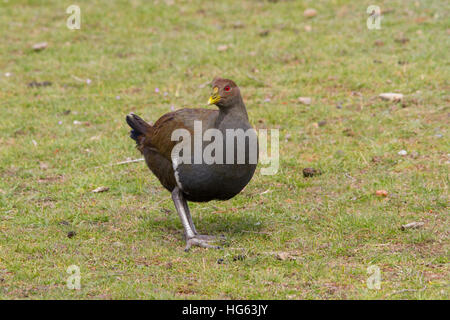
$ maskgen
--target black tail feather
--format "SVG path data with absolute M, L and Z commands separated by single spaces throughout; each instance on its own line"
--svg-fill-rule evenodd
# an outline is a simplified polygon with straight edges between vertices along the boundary
M 151 126 L 141 118 L 138 116 L 132 113 L 131 113 L 126 116 L 126 120 L 128 124 L 132 129 L 130 132 L 130 137 L 137 142 L 139 142 L 139 137 L 146 134 L 147 130 L 152 127 Z

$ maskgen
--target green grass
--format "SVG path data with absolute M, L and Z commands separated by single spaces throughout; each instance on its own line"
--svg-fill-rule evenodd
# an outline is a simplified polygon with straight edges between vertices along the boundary
M 173 6 L 163 1 L 77 1 L 82 13 L 81 30 L 67 30 L 65 10 L 72 1 L 0 1 L 0 299 L 120 299 L 125 298 L 166 299 L 449 299 L 449 219 L 448 215 L 449 115 L 449 6 L 447 1 L 376 1 L 386 13 L 378 30 L 366 29 L 366 8 L 374 1 L 174 1 Z M 203 85 L 217 75 L 235 80 L 241 88 L 252 123 L 259 128 L 280 129 L 280 169 L 275 176 L 257 174 L 242 193 L 230 201 L 190 205 L 198 231 L 210 234 L 226 234 L 228 241 L 223 250 L 194 249 L 185 254 L 182 227 L 169 196 L 142 162 L 110 166 L 125 159 L 139 157 L 123 117 L 131 111 L 153 121 L 173 107 L 205 107 L 210 89 Z M 81 268 L 81 290 L 66 289 L 67 267 L 74 264 Z M 382 279 L 381 290 L 367 289 L 368 266 L 379 266 Z M 405 96 L 403 103 L 384 102 L 377 97 L 382 92 L 402 92 Z M 302 169 L 306 167 L 322 169 L 323 175 L 304 179 Z M 426 223 L 421 229 L 401 231 L 400 225 L 414 221 Z M 31 81 L 52 81 L 50 87 L 28 88 Z M 319 12 L 316 17 L 307 20 L 302 12 L 311 6 Z M 47 40 L 49 48 L 34 53 L 32 45 Z M 314 98 L 310 107 L 296 102 L 300 95 Z M 276 254 L 285 251 L 296 259 L 278 260 Z M 90 191 L 102 185 L 111 188 L 108 192 L 95 194 Z M 389 192 L 385 199 L 374 194 L 381 188 Z M 219 45 L 228 45 L 227 51 L 217 51 Z M 409 152 L 405 157 L 397 154 L 402 148 Z M 315 123 L 326 119 L 324 127 Z M 69 230 L 77 233 L 69 239 Z

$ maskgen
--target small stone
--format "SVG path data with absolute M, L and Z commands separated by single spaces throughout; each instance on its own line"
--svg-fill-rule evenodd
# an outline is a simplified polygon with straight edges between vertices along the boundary
M 308 97 L 300 97 L 298 98 L 298 102 L 299 102 L 306 105 L 310 105 L 312 102 L 312 98 Z
M 244 23 L 240 21 L 235 21 L 237 22 L 233 23 L 233 28 L 236 29 L 240 29 L 245 27 L 245 24 Z
M 388 196 L 388 192 L 385 190 L 377 190 L 375 193 L 375 195 L 383 197 L 387 197 Z
M 323 121 L 320 121 L 317 123 L 318 127 L 322 127 L 326 125 L 327 123 L 327 121 L 325 120 L 321 120 Z
M 373 156 L 375 157 L 372 157 L 371 161 L 375 163 L 377 163 L 382 162 L 382 158 L 378 156 Z
M 39 165 L 41 170 L 47 170 L 49 166 L 48 165 L 48 164 L 44 162 L 40 162 L 40 163 Z
M 309 8 L 305 10 L 304 13 L 303 13 L 306 18 L 311 18 L 317 15 L 317 10 L 316 10 L 312 8 Z
M 319 169 L 309 168 L 304 168 L 303 171 L 303 176 L 306 177 L 311 177 L 321 175 L 322 173 Z
M 304 29 L 306 32 L 311 32 L 312 30 L 312 26 L 308 25 L 306 25 L 305 24 Z
M 219 45 L 217 48 L 218 51 L 221 52 L 228 50 L 229 46 L 227 45 Z
M 344 135 L 351 137 L 355 136 L 355 133 L 349 128 L 343 130 Z
M 403 156 L 407 155 L 407 151 L 405 150 L 400 150 L 398 153 L 398 155 Z
M 409 42 L 410 39 L 405 37 L 400 37 L 402 38 L 398 38 L 394 40 L 395 42 L 399 43 L 404 44 L 408 42 Z
M 246 257 L 243 255 L 238 255 L 233 257 L 233 261 L 241 261 L 245 260 Z
M 259 36 L 264 37 L 268 36 L 270 34 L 270 30 L 263 30 L 259 32 Z
M 43 49 L 47 48 L 48 44 L 47 42 L 39 42 L 41 43 L 37 43 L 33 45 L 33 50 L 38 51 L 45 50 Z
M 382 100 L 391 101 L 397 102 L 402 100 L 403 98 L 403 94 L 399 93 L 381 93 L 379 96 Z
M 109 190 L 109 187 L 106 187 L 102 186 L 97 188 L 91 191 L 94 193 L 98 193 L 105 192 Z
M 74 231 L 70 231 L 67 233 L 67 237 L 69 238 L 73 238 L 76 234 L 76 232 Z
M 28 87 L 42 87 L 51 86 L 52 84 L 51 82 L 47 81 L 39 82 L 33 81 L 29 83 L 28 82 Z

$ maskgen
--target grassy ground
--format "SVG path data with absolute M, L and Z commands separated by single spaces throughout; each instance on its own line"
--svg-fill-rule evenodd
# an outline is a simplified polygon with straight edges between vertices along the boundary
M 81 8 L 81 30 L 66 29 L 66 9 L 72 1 L 0 0 L 0 299 L 122 298 L 315 299 L 449 299 L 449 219 L 448 215 L 449 115 L 449 6 L 447 1 L 376 1 L 385 13 L 379 30 L 368 30 L 366 8 L 375 1 L 171 1 L 76 1 Z M 252 124 L 259 128 L 280 129 L 280 170 L 275 176 L 256 175 L 246 189 L 231 201 L 190 205 L 197 227 L 202 233 L 227 235 L 225 250 L 194 249 L 189 253 L 183 252 L 182 227 L 169 196 L 142 162 L 123 165 L 109 165 L 139 156 L 123 117 L 131 110 L 151 121 L 174 108 L 205 106 L 210 90 L 205 84 L 217 75 L 234 79 L 241 87 Z M 81 272 L 81 290 L 70 290 L 66 288 L 67 266 L 78 265 Z M 379 266 L 382 280 L 380 290 L 367 288 L 368 266 Z M 376 97 L 382 92 L 399 92 L 405 95 L 403 103 L 385 102 Z M 322 169 L 323 175 L 304 179 L 302 169 L 306 167 Z M 425 222 L 423 228 L 400 231 L 400 225 L 414 221 Z M 26 85 L 33 81 L 50 81 L 52 86 L 32 88 Z M 33 44 L 48 41 L 48 48 L 39 52 L 32 51 Z M 311 6 L 317 10 L 317 16 L 307 19 L 302 12 Z M 297 103 L 298 96 L 313 97 L 310 106 Z M 107 193 L 90 192 L 99 186 L 110 187 Z M 387 190 L 387 198 L 375 195 L 376 190 Z M 407 150 L 407 156 L 398 155 L 399 150 Z

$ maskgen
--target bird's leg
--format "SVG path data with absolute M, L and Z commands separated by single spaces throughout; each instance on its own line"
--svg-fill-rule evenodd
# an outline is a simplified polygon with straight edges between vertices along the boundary
M 184 198 L 182 202 L 183 202 L 184 209 L 186 213 L 187 218 L 190 226 L 194 234 L 196 235 L 198 234 L 196 230 L 195 226 L 193 222 L 192 217 L 190 213 L 189 207 L 186 200 Z
M 172 198 L 174 202 L 177 211 L 184 228 L 186 237 L 186 246 L 185 251 L 189 250 L 191 246 L 195 245 L 206 248 L 219 248 L 221 247 L 211 245 L 208 243 L 209 239 L 204 236 L 196 234 L 195 227 L 193 227 L 192 219 L 190 216 L 189 210 L 186 210 L 187 204 L 182 192 L 177 186 L 172 192 Z
M 198 234 L 197 232 L 190 213 L 189 207 L 187 203 L 187 201 L 183 201 L 184 207 L 190 226 L 194 233 L 196 238 L 206 241 L 212 242 L 218 240 L 218 237 L 210 235 L 206 235 Z M 225 240 L 225 238 L 223 235 L 219 237 L 219 240 Z

